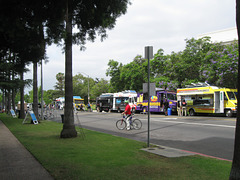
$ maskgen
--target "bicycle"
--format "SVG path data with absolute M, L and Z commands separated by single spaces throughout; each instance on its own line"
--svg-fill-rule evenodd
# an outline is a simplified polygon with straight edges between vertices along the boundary
M 134 129 L 137 130 L 141 129 L 142 125 L 142 122 L 138 119 L 137 118 L 133 119 L 134 115 L 133 117 L 132 114 L 129 120 L 130 124 L 130 129 Z M 116 126 L 119 130 L 123 130 L 125 129 L 127 124 L 126 121 L 126 116 L 123 115 L 122 119 L 118 120 L 117 119 Z

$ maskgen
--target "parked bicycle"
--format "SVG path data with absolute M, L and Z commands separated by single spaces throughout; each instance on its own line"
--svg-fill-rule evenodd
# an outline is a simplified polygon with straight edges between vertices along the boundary
M 132 115 L 129 120 L 130 124 L 130 129 L 135 129 L 137 130 L 141 129 L 142 125 L 142 122 L 138 119 L 133 117 L 135 116 Z M 117 119 L 116 126 L 119 130 L 123 130 L 125 129 L 127 125 L 126 120 L 127 117 L 123 115 L 122 119 L 118 120 Z

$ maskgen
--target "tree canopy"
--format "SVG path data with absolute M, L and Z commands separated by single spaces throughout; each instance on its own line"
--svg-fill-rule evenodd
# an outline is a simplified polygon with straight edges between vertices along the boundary
M 150 81 L 156 83 L 156 87 L 160 87 L 172 90 L 175 90 L 179 87 L 183 87 L 193 82 L 207 82 L 210 84 L 216 85 L 220 87 L 237 88 L 237 82 L 238 52 L 238 45 L 236 40 L 230 44 L 216 43 L 211 43 L 211 39 L 208 37 L 203 37 L 205 38 L 197 39 L 192 38 L 186 40 L 186 46 L 184 50 L 179 52 L 173 52 L 166 56 L 163 49 L 159 49 L 152 60 L 150 60 L 150 69 L 151 67 Z M 129 89 L 133 89 L 137 91 L 142 91 L 142 83 L 147 82 L 147 61 L 140 56 L 136 56 L 133 61 L 125 65 L 113 60 L 109 60 L 108 67 L 105 75 L 110 76 L 110 87 L 113 92 Z

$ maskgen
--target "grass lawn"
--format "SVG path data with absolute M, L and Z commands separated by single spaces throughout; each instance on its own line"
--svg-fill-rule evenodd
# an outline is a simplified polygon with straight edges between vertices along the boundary
M 231 167 L 231 162 L 224 161 L 198 156 L 194 156 L 175 158 L 167 158 L 145 152 L 139 149 L 146 147 L 146 143 L 140 142 L 84 129 L 85 137 L 83 139 L 80 135 L 76 138 L 66 139 L 60 139 L 60 133 L 62 129 L 62 124 L 49 121 L 42 121 L 39 125 L 27 124 L 22 124 L 23 119 L 14 119 L 8 115 L 1 113 L 0 119 L 18 139 L 36 158 L 50 173 L 56 179 L 87 179 L 92 180 L 96 179 L 101 180 L 135 179 L 168 180 L 174 179 L 181 180 L 199 180 L 215 180 L 228 180 Z M 76 131 L 80 132 L 80 128 L 76 127 Z

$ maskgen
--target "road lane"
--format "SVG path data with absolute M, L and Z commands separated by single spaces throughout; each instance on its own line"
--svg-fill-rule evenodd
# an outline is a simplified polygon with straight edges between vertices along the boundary
M 191 151 L 216 157 L 225 159 L 232 160 L 234 142 L 235 124 L 236 123 L 235 118 L 215 117 L 198 116 L 190 117 L 166 116 L 154 114 L 150 116 L 150 143 L 176 148 L 188 151 Z M 77 117 L 79 118 L 81 125 L 85 128 L 102 132 L 119 136 L 136 140 L 141 141 L 147 142 L 147 115 L 137 114 L 134 116 L 142 121 L 143 125 L 142 129 L 138 130 L 133 130 L 129 131 L 123 130 L 118 130 L 115 125 L 116 121 L 121 118 L 121 115 L 117 113 L 102 113 L 86 112 L 82 112 L 75 116 L 75 123 L 78 124 Z

